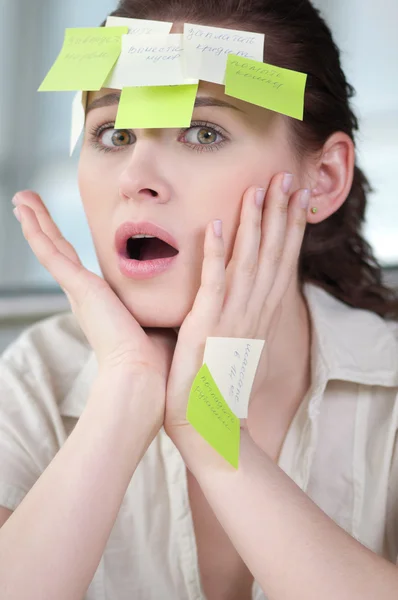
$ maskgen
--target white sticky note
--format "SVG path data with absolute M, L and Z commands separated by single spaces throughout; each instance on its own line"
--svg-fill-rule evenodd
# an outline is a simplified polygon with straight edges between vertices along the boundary
M 110 27 L 127 26 L 129 29 L 129 34 L 139 36 L 157 33 L 169 33 L 172 27 L 173 23 L 169 22 L 149 20 L 128 18 L 116 17 L 110 16 L 106 22 L 106 27 Z
M 257 33 L 190 24 L 186 23 L 184 27 L 184 73 L 186 77 L 191 77 L 219 84 L 225 84 L 225 75 L 228 55 L 233 54 L 259 61 L 263 61 L 265 35 Z
M 206 341 L 203 363 L 207 365 L 212 376 L 224 398 L 235 415 L 239 418 L 247 419 L 251 391 L 265 341 L 254 339 L 209 337 Z
M 70 156 L 72 156 L 78 141 L 84 128 L 85 124 L 86 111 L 87 103 L 87 97 L 88 95 L 86 91 L 78 91 L 74 97 L 72 104 L 72 117 L 71 126 L 70 149 Z
M 188 83 L 184 78 L 182 59 L 183 51 L 183 34 L 153 34 L 140 37 L 125 34 L 122 38 L 122 51 L 118 61 L 103 87 L 119 89 L 127 87 L 181 85 Z M 195 81 L 189 83 L 197 83 Z

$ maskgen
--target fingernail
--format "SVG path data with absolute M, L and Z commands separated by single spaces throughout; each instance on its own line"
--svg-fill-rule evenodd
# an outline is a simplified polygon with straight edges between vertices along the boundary
M 13 204 L 16 206 L 20 204 L 22 200 L 22 198 L 17 194 L 13 197 L 12 201 L 12 205 Z
M 293 174 L 289 173 L 285 173 L 282 182 L 282 190 L 284 194 L 287 194 L 290 190 L 292 185 L 293 179 Z
M 18 207 L 16 207 L 13 211 L 14 214 L 18 221 L 21 222 L 21 219 L 20 212 Z
M 303 189 L 300 195 L 300 204 L 301 208 L 306 209 L 308 208 L 310 199 L 311 191 L 310 189 Z
M 213 226 L 214 232 L 217 237 L 222 237 L 222 221 L 220 220 L 217 220 L 213 221 Z
M 255 200 L 257 207 L 262 208 L 262 207 L 264 203 L 265 196 L 265 192 L 266 190 L 262 188 L 258 188 L 256 191 L 255 196 Z

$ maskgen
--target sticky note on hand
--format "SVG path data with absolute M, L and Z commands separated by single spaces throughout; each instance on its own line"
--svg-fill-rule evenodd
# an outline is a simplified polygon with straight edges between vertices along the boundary
M 181 85 L 185 83 L 182 60 L 183 51 L 182 40 L 182 34 L 153 34 L 144 36 L 124 35 L 122 39 L 122 52 L 113 70 L 105 82 L 104 87 L 119 89 L 136 86 L 154 86 Z
M 206 341 L 203 363 L 207 364 L 217 386 L 231 410 L 239 418 L 247 418 L 250 397 L 257 369 L 265 342 L 257 339 L 225 338 L 209 337 Z
M 242 57 L 262 61 L 264 50 L 264 34 L 214 27 L 197 25 L 186 23 L 184 27 L 184 71 L 185 77 L 192 77 L 211 82 L 221 84 L 225 84 L 225 74 L 228 55 L 232 53 Z
M 238 468 L 240 441 L 240 421 L 232 412 L 222 396 L 206 364 L 204 364 L 198 373 L 193 383 L 190 393 L 187 410 L 187 420 L 210 445 L 234 467 Z
M 245 59 L 236 55 L 228 55 L 225 84 L 225 93 L 231 96 L 303 121 L 304 109 L 304 100 L 307 75 L 302 73 L 274 66 L 253 60 Z
M 104 28 L 98 27 L 96 28 L 67 28 L 65 34 L 64 44 L 58 57 L 40 87 L 38 91 L 96 91 L 100 90 L 120 55 L 122 35 L 127 33 L 128 27 L 114 27 Z
M 190 127 L 198 86 L 194 85 L 148 87 L 130 87 L 122 89 L 115 126 L 116 129 L 163 128 Z

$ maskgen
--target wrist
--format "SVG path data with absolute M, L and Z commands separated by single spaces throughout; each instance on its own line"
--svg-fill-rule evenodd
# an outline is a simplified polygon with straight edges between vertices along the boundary
M 165 384 L 159 376 L 131 371 L 124 368 L 116 370 L 100 370 L 91 388 L 85 411 L 89 413 L 92 420 L 96 418 L 102 419 L 118 431 L 121 439 L 134 450 L 140 447 L 144 452 L 162 427 L 164 419 L 165 393 Z
M 236 472 L 236 469 L 229 464 L 194 428 L 190 423 L 175 429 L 170 433 L 166 431 L 179 451 L 187 467 L 199 482 L 205 472 L 208 476 L 212 473 L 229 472 Z M 240 432 L 245 436 L 247 432 Z

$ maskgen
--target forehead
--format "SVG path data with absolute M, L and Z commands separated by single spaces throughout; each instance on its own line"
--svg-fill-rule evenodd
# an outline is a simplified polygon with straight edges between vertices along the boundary
M 242 110 L 243 105 L 247 105 L 248 104 L 230 96 L 227 96 L 224 92 L 224 86 L 204 81 L 199 81 L 198 95 L 207 95 L 222 100 L 224 100 Z M 117 90 L 108 88 L 102 88 L 101 90 L 88 93 L 88 98 L 87 105 L 91 104 L 95 100 L 111 93 L 121 94 L 121 90 Z

